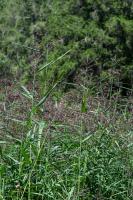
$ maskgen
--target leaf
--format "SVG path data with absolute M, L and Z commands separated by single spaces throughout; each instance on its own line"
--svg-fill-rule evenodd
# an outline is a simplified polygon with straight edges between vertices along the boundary
M 22 95 L 29 99 L 33 100 L 33 95 L 29 92 L 25 86 L 21 86 L 21 87 L 24 91 L 26 93 L 22 93 Z
M 82 139 L 82 143 L 86 142 L 88 140 L 93 136 L 91 135 L 87 136 L 83 141 Z
M 15 164 L 20 164 L 20 162 L 11 156 L 9 155 L 7 155 L 8 158 L 12 160 Z
M 55 82 L 55 85 L 48 90 L 44 96 L 39 102 L 36 106 L 37 107 L 41 106 L 46 100 L 51 93 L 54 89 L 59 83 L 58 81 L 56 84 Z
M 48 63 L 39 69 L 38 72 L 42 71 L 43 70 L 50 65 L 51 65 L 62 59 L 65 55 L 69 53 L 71 50 L 68 50 L 68 51 L 59 57 L 55 60 Z

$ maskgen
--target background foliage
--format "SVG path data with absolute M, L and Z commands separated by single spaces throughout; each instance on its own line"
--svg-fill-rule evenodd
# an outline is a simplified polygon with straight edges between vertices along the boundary
M 26 1 L 22 0 L 5 0 L 0 2 L 1 17 L 0 18 L 0 75 L 9 74 L 13 74 L 19 77 L 29 79 L 32 75 L 33 62 L 38 59 L 37 67 L 40 67 L 46 63 L 56 59 L 70 49 L 72 51 L 59 62 L 50 68 L 50 70 L 43 72 L 40 77 L 40 81 L 47 80 L 56 80 L 58 76 L 62 73 L 70 72 L 72 70 L 74 75 L 80 70 L 86 68 L 88 78 L 92 75 L 102 82 L 103 84 L 108 83 L 108 86 L 113 84 L 114 88 L 125 87 L 131 89 L 132 85 L 133 67 L 133 57 L 132 53 L 133 49 L 133 2 L 130 0 L 120 1 L 122 0 L 110 0 L 106 1 L 100 0 L 71 0 L 67 1 L 53 0 L 45 0 L 47 1 L 37 0 L 33 1 L 29 0 Z M 127 90 L 122 89 L 122 94 L 127 94 Z M 71 80 L 72 81 L 73 77 L 72 75 Z

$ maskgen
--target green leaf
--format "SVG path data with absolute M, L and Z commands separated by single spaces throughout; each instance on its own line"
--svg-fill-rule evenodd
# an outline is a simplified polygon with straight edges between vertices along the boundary
M 21 86 L 21 87 L 24 91 L 24 93 L 22 93 L 22 95 L 29 99 L 33 100 L 33 95 L 29 92 L 25 86 Z
M 39 69 L 38 72 L 42 71 L 43 70 L 50 65 L 51 65 L 62 59 L 65 55 L 69 53 L 71 50 L 68 50 L 68 51 L 59 57 L 55 60 L 50 62 L 51 63 L 48 63 Z
M 46 100 L 51 93 L 59 83 L 60 82 L 58 82 L 53 85 L 55 86 L 53 86 L 45 93 L 44 97 L 40 100 L 36 106 L 37 107 L 41 106 Z

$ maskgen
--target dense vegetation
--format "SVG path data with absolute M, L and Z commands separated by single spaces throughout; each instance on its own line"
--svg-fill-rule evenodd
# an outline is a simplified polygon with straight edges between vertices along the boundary
M 62 1 L 58 0 L 54 1 L 36 1 L 4 0 L 1 4 L 0 35 L 1 39 L 0 44 L 1 51 L 0 55 L 1 65 L 0 63 L 1 75 L 6 72 L 7 73 L 18 73 L 18 77 L 20 76 L 31 78 L 34 64 L 32 60 L 37 59 L 37 67 L 42 66 L 41 65 L 57 58 L 69 50 L 72 50 L 69 54 L 49 71 L 45 79 L 50 80 L 51 76 L 55 79 L 63 73 L 65 73 L 71 70 L 76 73 L 77 69 L 86 68 L 88 78 L 92 74 L 98 76 L 97 80 L 108 83 L 108 87 L 113 84 L 114 89 L 125 88 L 125 87 L 131 89 L 132 85 L 133 67 L 133 57 L 132 53 L 133 49 L 133 2 L 130 0 L 120 1 L 122 0 L 111 0 L 107 1 L 97 0 L 76 0 Z M 123 90 L 123 95 L 127 94 L 128 91 Z M 69 78 L 73 81 L 73 75 Z M 45 77 L 43 73 L 41 80 Z M 54 73 L 50 73 L 52 69 Z
M 0 0 L 0 200 L 53 200 L 133 200 L 133 130 L 132 126 L 133 120 L 133 39 L 133 0 L 66 0 Z
M 115 200 L 129 200 L 133 199 L 132 192 L 132 174 L 133 160 L 132 155 L 133 149 L 128 140 L 132 139 L 132 135 L 130 132 L 127 137 L 118 136 L 115 132 L 109 130 L 104 127 L 99 126 L 93 135 L 83 136 L 81 130 L 75 135 L 68 133 L 65 129 L 60 133 L 56 130 L 50 133 L 51 140 L 47 134 L 40 146 L 40 138 L 38 141 L 39 132 L 30 132 L 25 140 L 18 140 L 12 146 L 2 150 L 1 156 L 3 161 L 0 168 L 0 174 L 1 178 L 0 183 L 0 195 L 1 199 L 10 199 L 14 200 L 27 199 L 35 199 L 39 200 L 44 199 L 50 200 L 54 199 L 61 200 L 95 200 Z M 40 130 L 42 127 L 46 128 L 44 124 L 40 122 Z

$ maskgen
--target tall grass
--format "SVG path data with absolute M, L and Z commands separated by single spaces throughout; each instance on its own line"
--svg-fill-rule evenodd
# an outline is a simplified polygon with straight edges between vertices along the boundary
M 68 132 L 66 127 L 62 127 L 62 131 L 58 132 L 58 127 L 55 126 L 53 131 L 48 132 L 45 123 L 36 123 L 33 129 L 28 132 L 27 137 L 22 141 L 17 139 L 12 145 L 8 144 L 4 147 L 2 143 L 0 153 L 1 157 L 0 176 L 0 199 L 7 199 L 17 200 L 24 199 L 49 199 L 47 200 L 56 199 L 76 199 L 74 200 L 85 199 L 91 200 L 96 199 L 112 199 L 128 200 L 133 198 L 132 193 L 132 179 L 133 169 L 132 146 L 128 139 L 131 137 L 131 132 L 126 136 L 118 135 L 105 127 L 100 125 L 95 133 L 84 136 L 81 129 L 76 135 Z M 42 135 L 42 131 L 44 131 L 43 137 Z
M 6 141 L 0 141 L 0 199 L 7 200 L 53 200 L 115 200 L 129 200 L 133 199 L 133 192 L 132 188 L 133 184 L 133 159 L 132 155 L 133 151 L 132 138 L 132 130 L 129 128 L 118 133 L 117 130 L 113 124 L 106 126 L 100 121 L 97 123 L 97 127 L 94 132 L 84 133 L 82 121 L 75 134 L 68 127 L 62 124 L 61 125 L 53 123 L 51 128 L 49 128 L 46 122 L 36 117 L 39 107 L 41 107 L 60 81 L 59 79 L 54 85 L 50 86 L 48 90 L 38 102 L 35 101 L 34 96 L 26 87 L 22 87 L 24 96 L 31 102 L 31 106 L 29 109 L 29 116 L 27 120 L 23 122 L 26 131 L 26 135 L 24 139 L 17 139 L 13 137 Z M 82 112 L 86 112 L 86 92 L 83 97 L 81 109 Z M 127 117 L 126 109 L 121 115 L 126 119 Z M 20 120 L 10 119 L 18 123 Z M 46 68 L 45 67 L 40 69 L 42 70 Z

